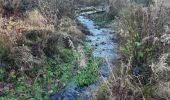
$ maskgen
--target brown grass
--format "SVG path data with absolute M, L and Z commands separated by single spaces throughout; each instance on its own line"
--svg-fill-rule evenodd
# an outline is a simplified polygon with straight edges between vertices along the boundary
M 167 5 L 161 4 L 159 6 L 143 7 L 139 5 L 132 3 L 127 6 L 119 12 L 119 16 L 117 18 L 117 24 L 119 27 L 119 32 L 123 39 L 122 43 L 123 47 L 125 43 L 129 42 L 130 44 L 126 44 L 127 49 L 122 51 L 122 58 L 120 64 L 114 69 L 112 74 L 110 80 L 104 82 L 102 87 L 98 90 L 98 96 L 97 100 L 147 100 L 154 99 L 159 100 L 164 99 L 169 100 L 170 82 L 170 72 L 169 67 L 170 69 L 169 58 L 170 53 L 169 34 L 170 34 L 169 27 L 170 29 L 169 22 L 170 22 L 169 17 L 169 9 Z M 133 72 L 133 68 L 136 66 L 144 66 L 145 70 L 143 74 L 135 75 Z M 147 49 L 151 47 L 152 45 L 155 50 L 147 53 Z M 134 53 L 144 53 L 140 55 Z M 144 73 L 147 73 L 146 76 Z M 139 60 L 138 58 L 139 55 Z
M 54 32 L 54 26 L 46 23 L 47 22 L 45 18 L 36 10 L 34 10 L 32 11 L 27 13 L 27 17 L 20 19 L 22 18 L 16 19 L 12 17 L 9 18 L 9 19 L 1 17 L 0 18 L 0 23 L 1 21 L 0 28 L 0 33 L 7 36 L 8 37 L 10 41 L 14 43 L 17 39 L 18 37 L 19 39 L 22 35 L 22 33 L 24 33 L 28 31 L 35 30 L 41 30 L 50 31 Z

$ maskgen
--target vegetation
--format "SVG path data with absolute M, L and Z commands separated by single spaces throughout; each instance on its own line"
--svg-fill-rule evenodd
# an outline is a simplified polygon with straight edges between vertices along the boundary
M 156 9 L 158 9 L 155 13 L 151 6 L 147 8 L 132 2 L 122 8 L 117 16 L 116 21 L 116 25 L 118 25 L 120 35 L 122 39 L 120 48 L 122 57 L 120 63 L 116 66 L 119 66 L 116 71 L 115 68 L 111 77 L 110 81 L 103 83 L 104 88 L 99 89 L 98 93 L 100 94 L 98 99 L 103 98 L 104 100 L 113 98 L 118 99 L 145 99 L 143 100 L 150 99 L 169 99 L 169 91 L 164 90 L 164 88 L 168 89 L 169 87 L 166 85 L 164 85 L 169 83 L 168 76 L 169 78 L 169 71 L 168 69 L 170 65 L 167 63 L 169 60 L 169 47 L 167 41 L 162 41 L 162 37 L 167 34 L 169 34 L 168 28 L 165 29 L 164 27 L 168 27 L 166 22 L 170 21 L 167 19 L 169 10 L 163 4 Z M 167 77 L 160 80 L 160 78 L 163 75 Z M 108 94 L 100 95 L 104 92 Z M 166 75 L 164 74 L 162 73 L 166 73 Z M 166 68 L 166 72 L 165 71 Z
M 85 54 L 88 55 L 88 59 L 86 63 L 86 67 L 85 65 L 84 68 L 79 71 L 81 72 L 78 72 L 78 74 L 76 78 L 76 84 L 81 87 L 84 86 L 90 85 L 91 84 L 97 81 L 99 77 L 99 66 L 101 62 L 101 59 L 97 58 L 99 59 L 93 57 L 91 50 L 86 47 L 85 50 Z
M 72 1 L 68 0 L 65 1 L 61 0 L 41 0 L 36 2 L 30 1 L 26 3 L 26 6 L 23 5 L 26 1 L 19 0 L 14 2 L 10 0 L 0 2 L 1 5 L 0 8 L 3 12 L 0 17 L 1 24 L 0 25 L 0 38 L 1 36 L 0 43 L 0 99 L 5 100 L 29 99 L 34 100 L 41 100 L 48 99 L 52 95 L 58 92 L 65 87 L 72 81 L 75 81 L 78 86 L 82 86 L 88 85 L 98 80 L 98 63 L 94 64 L 94 62 L 97 62 L 90 53 L 87 54 L 89 59 L 88 64 L 81 68 L 79 64 L 80 59 L 79 56 L 79 52 L 77 48 L 80 46 L 79 42 L 83 36 L 82 32 L 78 28 L 77 24 L 71 19 L 74 15 L 73 10 Z M 4 3 L 10 4 L 11 10 L 7 9 L 7 5 Z M 36 6 L 32 7 L 34 3 Z M 59 5 L 53 5 L 57 3 Z M 81 77 L 85 75 L 85 77 Z M 25 9 L 22 8 L 25 7 Z M 85 74 L 88 73 L 88 75 Z
M 111 27 L 111 25 L 113 21 L 114 20 L 108 19 L 107 14 L 106 12 L 100 12 L 102 13 L 97 13 L 92 15 L 88 15 L 89 18 L 93 20 L 96 24 L 100 26 L 104 26 Z
M 160 100 L 165 99 L 169 100 L 170 98 L 170 49 L 170 35 L 169 24 L 170 8 L 168 0 L 164 0 L 164 2 L 151 0 L 1 0 L 0 3 L 0 99 L 3 100 L 47 100 L 50 96 L 60 92 L 66 87 L 73 84 L 77 88 L 83 88 L 84 86 L 88 86 L 98 81 L 102 82 L 95 92 L 94 100 L 111 100 L 113 99 L 118 100 L 136 100 L 140 99 L 147 100 L 153 99 Z M 92 14 L 87 16 L 91 19 L 98 25 L 114 28 L 114 30 L 118 30 L 117 33 L 120 37 L 119 42 L 120 59 L 116 59 L 119 61 L 113 61 L 115 66 L 108 80 L 99 81 L 100 75 L 99 73 L 102 60 L 93 56 L 91 48 L 85 46 L 83 42 L 84 36 L 79 27 L 84 28 L 75 21 L 76 14 L 75 7 L 81 7 L 83 8 L 87 6 L 107 8 L 105 12 Z M 89 10 L 79 11 L 82 12 L 89 12 Z

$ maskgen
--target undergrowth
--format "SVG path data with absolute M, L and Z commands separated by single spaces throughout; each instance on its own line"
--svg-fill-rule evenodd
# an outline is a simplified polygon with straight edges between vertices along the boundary
M 13 81 L 11 84 L 7 83 L 9 84 L 7 85 L 12 85 L 3 89 L 5 89 L 5 91 L 2 96 L 1 99 L 36 99 L 41 100 L 48 99 L 48 96 L 53 93 L 55 93 L 62 88 L 67 85 L 67 84 L 72 77 L 74 72 L 75 58 L 74 54 L 72 50 L 64 49 L 62 49 L 62 50 L 58 56 L 53 59 L 52 58 L 48 58 L 45 60 L 45 64 L 40 67 L 37 70 L 36 67 L 33 69 L 37 73 L 35 77 L 33 78 L 31 78 L 25 74 L 24 73 L 19 76 L 15 77 L 15 72 L 11 73 L 12 76 L 11 77 Z M 0 80 L 4 82 L 7 80 L 1 80 L 6 78 L 2 77 L 5 76 L 4 68 L 1 68 L 0 73 L 1 75 Z M 66 59 L 68 60 L 65 60 Z
M 92 52 L 91 50 L 86 47 L 85 48 L 85 54 L 89 56 L 86 57 L 88 58 L 86 62 L 86 66 L 79 71 L 77 76 L 76 77 L 76 84 L 81 87 L 84 86 L 86 86 L 96 82 L 97 81 L 99 77 L 98 78 L 99 74 L 99 71 L 98 73 L 100 65 L 101 61 L 101 60 L 102 59 L 93 57 Z
M 97 25 L 106 27 L 110 27 L 113 25 L 111 25 L 113 20 L 107 18 L 107 16 L 106 12 L 100 12 L 102 13 L 98 13 L 89 15 L 87 16 L 94 21 Z
M 14 100 L 20 99 L 41 100 L 48 99 L 50 95 L 54 94 L 61 90 L 63 88 L 67 86 L 71 81 L 75 81 L 77 86 L 80 87 L 86 86 L 91 84 L 97 81 L 98 77 L 98 68 L 100 60 L 93 57 L 90 49 L 84 49 L 88 59 L 86 66 L 82 67 L 81 69 L 77 63 L 78 59 L 78 55 L 75 50 L 68 49 L 64 48 L 60 49 L 56 48 L 57 52 L 58 53 L 54 53 L 52 57 L 47 56 L 43 65 L 39 66 L 34 66 L 34 68 L 27 70 L 29 71 L 25 73 L 19 72 L 17 72 L 14 70 L 8 74 L 5 68 L 3 67 L 0 68 L 0 79 L 2 83 L 1 84 L 1 85 L 5 85 L 3 89 L 5 90 L 1 91 L 1 93 L 2 93 L 0 98 L 3 100 L 9 99 Z M 10 83 L 7 81 L 10 80 Z M 5 77 L 8 76 L 8 78 Z
M 169 30 L 164 27 L 170 27 L 166 25 L 169 21 L 168 16 L 169 16 L 168 9 L 162 5 L 157 8 L 148 7 L 146 8 L 142 6 L 133 3 L 129 3 L 129 4 L 119 12 L 119 17 L 115 20 L 118 22 L 119 30 L 122 39 L 120 44 L 121 58 L 117 67 L 113 70 L 113 74 L 111 76 L 110 80 L 104 82 L 100 90 L 99 88 L 97 99 L 100 100 L 101 97 L 104 100 L 112 100 L 113 98 L 116 100 L 125 100 L 123 99 L 132 100 L 137 99 L 146 100 L 155 99 L 159 100 L 164 99 L 169 99 L 169 72 L 170 72 L 169 68 L 169 64 L 167 63 L 169 56 L 169 50 L 168 35 L 166 38 L 168 39 L 162 39 L 164 35 L 169 34 Z M 156 11 L 153 9 L 157 9 Z

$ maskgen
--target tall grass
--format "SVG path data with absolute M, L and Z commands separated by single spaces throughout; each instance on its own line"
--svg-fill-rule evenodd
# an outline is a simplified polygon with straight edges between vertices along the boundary
M 110 80 L 105 82 L 99 91 L 99 94 L 106 93 L 102 96 L 100 94 L 98 99 L 103 98 L 103 100 L 110 99 L 120 100 L 129 99 L 127 100 L 141 99 L 145 100 L 152 99 L 169 99 L 169 71 L 169 48 L 169 44 L 167 40 L 169 36 L 166 34 L 169 34 L 168 27 L 169 29 L 167 22 L 169 22 L 168 18 L 169 14 L 169 10 L 162 4 L 158 8 L 152 7 L 145 7 L 132 3 L 120 11 L 117 20 L 119 27 L 120 32 L 119 32 L 122 37 L 121 46 L 120 48 L 122 57 L 121 60 L 117 66 L 116 70 L 114 69 Z M 165 41 L 162 41 L 162 37 L 166 38 Z

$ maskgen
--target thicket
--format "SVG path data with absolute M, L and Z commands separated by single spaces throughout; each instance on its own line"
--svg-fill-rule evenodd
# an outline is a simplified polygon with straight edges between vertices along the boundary
M 145 99 L 143 100 L 150 99 L 169 99 L 169 71 L 170 73 L 169 66 L 170 57 L 169 30 L 169 23 L 168 25 L 169 20 L 168 15 L 169 17 L 169 8 L 161 4 L 157 7 L 144 7 L 133 2 L 128 4 L 128 6 L 119 11 L 117 19 L 117 25 L 119 25 L 119 32 L 122 38 L 120 50 L 121 50 L 121 60 L 117 67 L 119 68 L 114 69 L 110 81 L 104 83 L 104 85 L 99 90 L 99 94 L 97 99 L 101 100 L 101 97 L 103 100 L 108 99 L 113 99 L 113 98 L 122 100 L 123 99 L 133 100 L 134 99 Z M 104 95 L 102 94 L 104 91 Z

